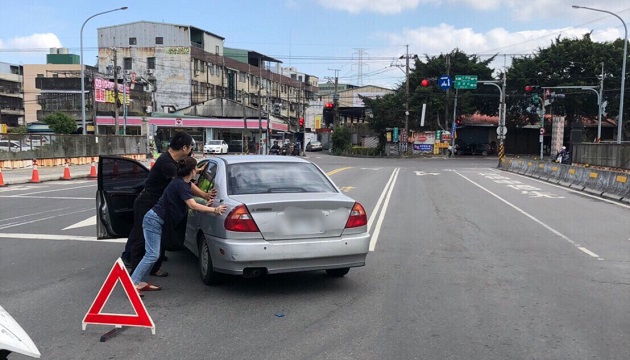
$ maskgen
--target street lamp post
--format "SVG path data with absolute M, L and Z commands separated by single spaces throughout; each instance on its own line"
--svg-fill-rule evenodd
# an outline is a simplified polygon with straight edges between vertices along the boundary
M 587 7 L 574 5 L 572 7 L 576 9 L 585 9 L 600 12 L 606 13 L 614 16 L 619 19 L 622 23 L 624 27 L 624 45 L 622 65 L 621 85 L 621 89 L 619 107 L 618 123 L 617 144 L 620 144 L 622 139 L 623 108 L 624 100 L 624 95 L 626 72 L 627 44 L 628 43 L 627 34 L 627 28 L 626 24 L 621 17 L 614 13 L 610 11 Z
M 85 20 L 81 27 L 80 36 L 80 63 L 81 85 L 81 99 L 82 121 L 82 131 L 83 135 L 87 134 L 86 127 L 86 122 L 85 99 L 85 87 L 84 80 L 85 76 L 84 67 L 83 44 L 83 30 L 86 23 L 91 19 L 97 16 L 108 13 L 121 10 L 126 10 L 128 7 L 125 6 L 120 8 L 98 13 L 91 16 Z

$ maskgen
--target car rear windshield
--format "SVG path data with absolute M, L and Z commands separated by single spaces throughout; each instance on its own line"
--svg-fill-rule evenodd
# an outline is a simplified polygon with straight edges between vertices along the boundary
M 221 145 L 221 140 L 212 140 L 207 142 L 207 145 Z
M 327 178 L 314 164 L 306 163 L 266 162 L 268 163 L 247 163 L 233 164 L 228 167 L 228 193 L 231 195 L 237 195 L 267 193 L 333 193 L 338 192 Z

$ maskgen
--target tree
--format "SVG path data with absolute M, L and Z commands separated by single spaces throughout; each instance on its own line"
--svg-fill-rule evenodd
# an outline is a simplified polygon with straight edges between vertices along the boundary
M 69 134 L 74 132 L 77 128 L 75 120 L 66 114 L 61 112 L 55 112 L 55 113 L 48 115 L 43 119 L 45 123 L 49 126 L 51 130 L 58 134 Z
M 532 95 L 524 93 L 526 85 L 547 87 L 562 86 L 598 86 L 603 64 L 605 82 L 603 99 L 611 103 L 618 103 L 620 92 L 620 82 L 621 64 L 623 56 L 623 39 L 610 43 L 600 43 L 591 41 L 591 34 L 585 34 L 581 39 L 556 38 L 546 49 L 539 48 L 537 52 L 530 56 L 515 58 L 507 72 L 508 80 L 508 123 L 515 125 L 534 124 L 540 122 L 539 115 L 530 113 L 526 110 L 531 104 Z M 564 114 L 570 122 L 578 116 L 587 116 L 595 119 L 598 113 L 597 98 L 594 92 L 586 90 L 564 90 L 558 89 L 553 91 L 563 93 L 567 95 L 564 101 L 554 103 L 552 111 L 556 114 Z M 618 107 L 608 106 L 608 117 L 616 117 L 618 113 Z M 626 118 L 627 110 L 624 110 L 624 118 Z
M 428 130 L 445 129 L 449 128 L 448 124 L 452 121 L 452 105 L 454 101 L 455 91 L 446 92 L 440 89 L 436 81 L 444 74 L 470 75 L 477 75 L 479 80 L 491 80 L 493 70 L 487 65 L 494 60 L 494 56 L 482 61 L 476 56 L 466 54 L 458 49 L 454 49 L 450 53 L 432 57 L 425 55 L 424 62 L 416 58 L 414 68 L 410 70 L 409 81 L 409 129 L 422 130 L 420 125 L 423 103 L 427 109 L 424 129 Z M 385 129 L 395 127 L 404 128 L 406 87 L 404 82 L 397 88 L 395 93 L 386 95 L 382 98 L 372 99 L 363 98 L 364 104 L 372 110 L 373 117 L 369 124 L 374 131 L 384 135 Z M 458 91 L 458 113 L 472 113 L 480 111 L 486 114 L 498 114 L 499 98 L 494 90 L 489 87 L 481 87 L 476 91 Z M 421 84 L 424 79 L 429 79 L 430 85 L 424 88 Z

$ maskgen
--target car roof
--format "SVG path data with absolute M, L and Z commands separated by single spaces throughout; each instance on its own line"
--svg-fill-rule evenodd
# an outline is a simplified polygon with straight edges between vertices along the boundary
M 221 159 L 226 165 L 246 163 L 271 162 L 284 163 L 310 163 L 310 161 L 303 159 L 299 157 L 289 156 L 267 155 L 229 155 L 227 156 L 217 156 L 207 158 L 209 159 Z

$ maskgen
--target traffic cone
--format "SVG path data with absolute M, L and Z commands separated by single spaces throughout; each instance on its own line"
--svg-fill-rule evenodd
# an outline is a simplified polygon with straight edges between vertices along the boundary
M 40 180 L 37 168 L 37 161 L 35 158 L 33 161 L 33 168 L 31 182 L 34 183 L 39 183 L 40 181 Z
M 91 167 L 90 171 L 89 178 L 97 178 L 97 172 L 94 160 L 94 159 L 92 156 L 91 163 Z
M 0 187 L 5 186 L 5 184 L 3 178 L 2 172 L 2 168 L 0 166 Z
M 70 172 L 69 167 L 69 162 L 67 158 L 65 164 L 64 169 L 64 173 L 62 179 L 63 180 L 71 180 Z

